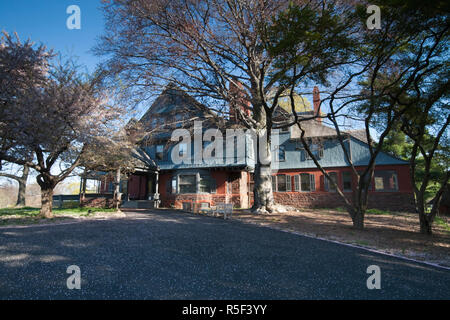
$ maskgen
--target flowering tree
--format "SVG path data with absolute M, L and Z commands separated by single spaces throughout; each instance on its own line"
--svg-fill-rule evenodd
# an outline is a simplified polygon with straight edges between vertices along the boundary
M 20 83 L 20 90 L 12 88 L 2 101 L 0 138 L 2 142 L 0 153 L 0 159 L 20 165 L 25 165 L 37 171 L 37 181 L 41 189 L 41 217 L 52 218 L 52 197 L 55 186 L 69 176 L 81 162 L 87 150 L 109 135 L 117 128 L 112 123 L 119 117 L 119 109 L 108 104 L 107 96 L 101 87 L 98 78 L 82 76 L 77 72 L 77 66 L 70 62 L 49 64 L 50 54 L 41 47 L 36 48 L 29 42 L 23 44 L 18 41 L 14 41 L 8 36 L 4 36 L 0 48 L 1 66 L 4 61 L 10 64 L 1 70 L 0 78 L 7 89 L 15 83 Z M 25 71 L 23 65 L 16 62 L 18 58 L 23 59 L 23 55 L 28 58 L 24 60 L 30 64 Z

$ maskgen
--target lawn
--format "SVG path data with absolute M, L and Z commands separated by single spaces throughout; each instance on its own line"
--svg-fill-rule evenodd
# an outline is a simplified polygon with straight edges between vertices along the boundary
M 114 209 L 79 207 L 53 208 L 53 211 L 55 218 L 51 219 L 47 219 L 39 217 L 40 208 L 28 207 L 23 207 L 19 208 L 6 208 L 0 209 L 0 226 L 11 225 L 21 225 L 54 222 L 69 219 L 84 218 L 93 217 L 101 213 L 115 213 Z
M 301 233 L 307 235 L 375 249 L 385 252 L 404 256 L 420 260 L 430 261 L 450 267 L 450 218 L 445 216 L 437 217 L 433 226 L 433 235 L 430 237 L 419 233 L 419 224 L 417 214 L 409 213 L 394 213 L 372 209 L 368 210 L 365 219 L 365 230 L 361 231 L 352 228 L 352 222 L 347 212 L 342 209 L 304 209 L 296 211 L 266 215 L 255 215 L 246 210 L 238 210 L 233 217 L 243 221 Z

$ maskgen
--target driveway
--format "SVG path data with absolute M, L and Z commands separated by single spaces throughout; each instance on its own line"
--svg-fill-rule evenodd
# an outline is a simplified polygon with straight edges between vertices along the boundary
M 0 228 L 0 299 L 450 299 L 450 271 L 370 252 L 360 249 L 300 236 L 236 221 L 199 216 L 168 210 L 140 212 L 128 212 L 126 218 L 101 221 L 90 221 L 61 225 Z M 378 265 L 381 271 L 381 289 L 368 290 L 366 283 L 368 277 L 367 268 L 372 265 Z M 68 290 L 66 281 L 70 275 L 66 271 L 69 265 L 77 265 L 81 271 L 81 289 Z

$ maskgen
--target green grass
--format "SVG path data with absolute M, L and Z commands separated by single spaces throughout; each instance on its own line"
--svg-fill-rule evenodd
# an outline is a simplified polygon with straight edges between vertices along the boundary
M 440 226 L 443 227 L 446 232 L 450 232 L 450 226 L 445 220 L 438 216 L 436 216 L 435 219 L 435 224 Z
M 0 217 L 15 216 L 26 218 L 38 218 L 40 209 L 31 207 L 23 207 L 21 208 L 8 208 L 0 209 Z M 91 213 L 98 212 L 114 212 L 114 209 L 94 208 L 82 207 L 84 208 L 78 207 L 73 207 L 71 208 L 53 208 L 53 212 L 55 216 L 68 214 L 79 215 L 87 215 Z
M 379 215 L 394 215 L 391 212 L 377 209 L 368 209 L 367 208 L 366 213 L 370 214 Z

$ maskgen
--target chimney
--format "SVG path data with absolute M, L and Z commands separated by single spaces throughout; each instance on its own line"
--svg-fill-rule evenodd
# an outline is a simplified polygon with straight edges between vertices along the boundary
M 313 96 L 314 114 L 315 116 L 319 116 L 322 114 L 319 109 L 320 107 L 321 102 L 320 97 L 320 92 L 318 87 L 316 85 L 313 90 Z M 315 119 L 320 123 L 322 122 L 322 118 L 318 117 L 320 118 Z
M 234 77 L 229 83 L 230 104 L 229 108 L 230 120 L 235 123 L 239 122 L 239 113 L 237 108 L 240 108 L 243 114 L 250 116 L 251 112 L 250 111 L 250 101 L 246 98 L 246 94 L 243 86 L 241 82 Z

